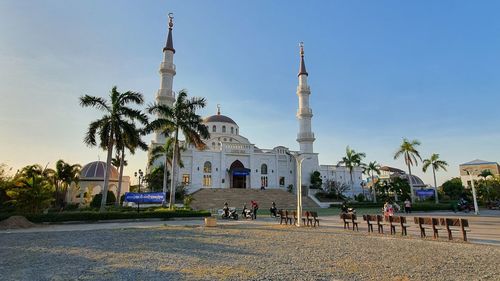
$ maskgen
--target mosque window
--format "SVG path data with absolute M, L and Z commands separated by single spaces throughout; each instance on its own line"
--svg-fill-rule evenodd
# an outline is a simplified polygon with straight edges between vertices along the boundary
M 227 138 L 222 139 L 226 142 L 227 140 Z
M 238 135 L 238 128 L 236 128 L 236 135 Z
M 216 132 L 216 127 L 214 124 L 212 127 L 212 132 Z
M 261 167 L 261 174 L 266 174 L 268 173 L 267 169 L 267 165 L 266 164 L 262 164 Z
M 183 184 L 188 185 L 190 181 L 190 175 L 188 174 L 183 174 L 182 180 Z
M 204 173 L 212 173 L 212 167 L 211 162 L 207 161 L 204 163 L 204 167 L 203 169 Z
M 226 126 L 223 125 L 222 128 L 222 133 L 226 133 Z
M 280 177 L 279 182 L 280 187 L 286 186 L 285 185 L 285 177 Z
M 234 129 L 235 128 L 231 127 L 231 134 L 234 134 Z

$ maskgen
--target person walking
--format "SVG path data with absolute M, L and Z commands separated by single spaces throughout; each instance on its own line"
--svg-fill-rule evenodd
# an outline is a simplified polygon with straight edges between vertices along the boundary
M 406 214 L 411 213 L 411 201 L 407 198 L 404 202 L 405 212 Z
M 256 201 L 254 200 L 252 200 L 251 203 L 253 214 L 253 219 L 256 219 L 257 217 L 258 205 Z

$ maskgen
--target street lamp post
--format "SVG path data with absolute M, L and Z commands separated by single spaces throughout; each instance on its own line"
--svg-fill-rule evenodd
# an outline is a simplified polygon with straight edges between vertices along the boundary
M 297 223 L 296 225 L 300 227 L 301 226 L 302 218 L 302 162 L 306 159 L 312 159 L 309 157 L 305 157 L 304 155 L 300 154 L 296 154 L 286 153 L 290 155 L 295 159 L 297 167 L 297 219 Z
M 472 172 L 474 171 L 470 171 L 465 169 L 464 170 L 469 176 L 471 183 L 472 190 L 473 196 L 473 201 L 475 210 L 475 214 L 478 215 L 479 215 L 479 211 L 477 202 L 476 189 L 475 191 L 474 181 L 472 177 Z
M 134 176 L 137 178 L 138 176 L 138 192 L 140 195 L 141 191 L 141 180 L 142 180 L 144 175 L 142 170 L 140 169 L 136 172 L 134 172 Z M 137 211 L 139 214 L 140 210 L 140 201 L 141 199 L 139 194 L 139 197 L 137 201 Z

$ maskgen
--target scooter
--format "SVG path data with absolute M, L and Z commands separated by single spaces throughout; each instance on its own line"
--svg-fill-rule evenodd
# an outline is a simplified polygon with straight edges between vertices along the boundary
M 253 219 L 253 213 L 251 209 L 244 209 L 242 213 L 243 217 L 247 219 Z
M 231 209 L 233 210 L 229 210 L 227 214 L 225 213 L 224 212 L 221 216 L 222 219 L 229 219 L 238 220 L 238 214 L 237 214 L 235 209 Z

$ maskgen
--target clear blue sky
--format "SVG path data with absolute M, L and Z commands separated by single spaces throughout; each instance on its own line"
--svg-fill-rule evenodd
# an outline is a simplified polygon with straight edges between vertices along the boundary
M 221 104 L 223 114 L 230 116 L 239 124 L 241 133 L 258 146 L 269 149 L 280 144 L 298 150 L 295 139 L 298 125 L 295 116 L 297 104 L 298 41 L 305 41 L 306 62 L 312 91 L 313 129 L 316 135 L 315 150 L 320 153 L 320 164 L 336 164 L 348 145 L 367 154 L 366 162 L 375 160 L 383 164 L 405 168 L 402 160 L 395 161 L 392 157 L 403 137 L 420 140 L 422 157 L 438 152 L 450 164 L 449 173 L 439 173 L 439 181 L 458 174 L 458 164 L 478 158 L 499 162 L 500 46 L 500 2 L 496 1 L 54 1 L 24 1 L 2 0 L 0 6 L 0 161 L 16 168 L 33 163 L 52 164 L 59 159 L 82 164 L 105 156 L 105 152 L 84 146 L 82 139 L 89 122 L 98 116 L 96 111 L 79 108 L 78 97 L 84 94 L 106 96 L 114 84 L 122 90 L 141 91 L 151 103 L 159 84 L 158 68 L 166 35 L 167 12 L 175 13 L 174 41 L 177 72 L 174 82 L 175 90 L 187 88 L 191 95 L 207 97 L 208 105 L 202 115 L 215 114 L 217 104 Z M 127 174 L 145 166 L 147 154 L 139 153 L 129 159 Z M 416 173 L 428 183 L 432 183 L 430 174 L 424 176 L 418 167 Z

